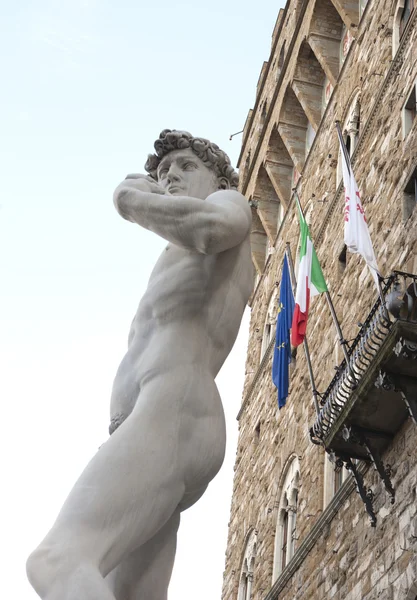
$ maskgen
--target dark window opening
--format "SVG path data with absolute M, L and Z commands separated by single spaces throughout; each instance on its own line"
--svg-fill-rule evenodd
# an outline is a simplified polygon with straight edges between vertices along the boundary
M 344 246 L 338 257 L 338 269 L 339 275 L 342 275 L 346 268 L 347 262 L 347 247 L 345 244 Z
M 293 549 L 292 553 L 293 553 L 296 539 L 296 518 L 297 514 L 298 498 L 298 491 L 295 491 L 294 497 L 295 513 L 294 511 L 293 522 L 293 526 L 291 534 L 292 545 Z
M 417 113 L 417 105 L 416 84 L 415 84 L 409 97 L 404 107 L 405 111 L 405 135 L 409 132 L 412 126 Z
M 345 141 L 346 146 L 349 156 L 351 156 L 351 139 L 350 135 L 347 135 L 346 142 Z
M 285 512 L 282 525 L 283 529 L 283 533 L 282 554 L 282 560 L 281 567 L 283 571 L 285 567 L 287 559 L 288 533 L 288 512 Z
M 412 13 L 414 9 L 415 1 L 416 0 L 405 0 L 403 10 L 401 14 L 400 21 L 400 29 L 399 27 L 400 38 L 401 38 L 403 34 Z
M 403 202 L 403 220 L 407 220 L 413 212 L 417 204 L 417 166 L 414 171 L 404 189 Z
M 261 423 L 259 422 L 256 427 L 254 431 L 254 439 L 256 446 L 259 442 L 260 438 L 261 427 Z
M 341 467 L 336 469 L 335 468 L 334 477 L 334 494 L 339 490 L 343 482 L 343 471 Z

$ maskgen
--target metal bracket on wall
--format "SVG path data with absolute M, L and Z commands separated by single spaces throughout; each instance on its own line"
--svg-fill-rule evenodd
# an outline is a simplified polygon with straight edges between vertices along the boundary
M 373 507 L 373 503 L 374 495 L 372 490 L 366 488 L 364 484 L 363 478 L 356 465 L 350 458 L 343 458 L 343 461 L 347 470 L 351 473 L 356 483 L 357 490 L 364 504 L 371 521 L 371 526 L 375 528 L 377 520 Z
M 409 414 L 415 425 L 417 425 L 417 403 L 416 390 L 417 382 L 415 378 L 404 375 L 397 376 L 384 370 L 381 370 L 375 382 L 375 387 L 398 392 L 401 396 L 402 399 L 405 404 Z M 398 349 L 399 341 L 395 349 Z M 406 356 L 410 358 L 414 359 L 414 357 Z
M 365 448 L 368 455 L 385 486 L 387 492 L 391 498 L 391 504 L 395 503 L 395 492 L 390 477 L 391 473 L 391 469 L 389 465 L 385 466 L 382 461 L 380 453 L 370 440 L 372 434 L 378 435 L 380 432 L 369 432 L 370 435 L 366 435 L 368 431 L 355 427 L 350 427 L 350 437 L 352 438 Z

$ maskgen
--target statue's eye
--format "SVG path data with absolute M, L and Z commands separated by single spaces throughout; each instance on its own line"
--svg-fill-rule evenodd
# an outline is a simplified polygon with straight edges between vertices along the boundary
M 192 170 L 196 168 L 196 166 L 195 164 L 191 162 L 186 162 L 188 163 L 184 163 L 183 168 L 183 170 Z

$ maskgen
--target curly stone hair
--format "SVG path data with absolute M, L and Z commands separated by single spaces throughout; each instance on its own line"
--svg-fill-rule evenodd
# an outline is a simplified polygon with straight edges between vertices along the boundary
M 189 132 L 176 130 L 164 129 L 154 144 L 156 154 L 149 154 L 145 165 L 145 169 L 153 178 L 157 180 L 157 169 L 160 162 L 165 155 L 174 150 L 190 148 L 207 166 L 213 170 L 219 179 L 223 178 L 227 179 L 231 188 L 236 189 L 238 186 L 239 179 L 238 175 L 231 165 L 229 157 L 215 144 L 206 139 L 193 137 Z

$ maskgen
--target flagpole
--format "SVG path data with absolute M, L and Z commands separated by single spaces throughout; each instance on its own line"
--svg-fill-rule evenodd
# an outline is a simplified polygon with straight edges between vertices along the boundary
M 327 290 L 325 293 L 326 298 L 331 314 L 333 322 L 337 332 L 339 338 L 339 342 L 342 348 L 347 368 L 352 379 L 355 384 L 357 383 L 356 377 L 350 364 L 349 356 L 347 350 L 346 346 L 347 342 L 344 338 L 334 307 L 330 294 Z M 298 205 L 299 209 L 304 220 L 305 220 L 305 216 L 301 205 L 297 190 L 298 189 L 294 188 L 293 189 Z
M 303 343 L 304 350 L 307 363 L 310 380 L 312 389 L 313 399 L 314 404 L 317 416 L 319 416 L 320 412 L 318 401 L 318 393 L 315 384 L 315 380 L 310 357 L 309 349 L 307 341 L 307 337 L 305 336 Z M 289 265 L 290 269 L 290 273 L 293 290 L 295 296 L 296 280 L 293 262 L 289 244 L 287 241 L 285 251 Z
M 351 163 L 349 153 L 345 144 L 342 131 L 340 125 L 340 121 L 336 120 L 335 123 L 337 132 L 339 139 L 340 146 L 343 152 L 349 173 L 351 173 Z M 377 271 L 377 286 L 379 295 L 383 309 L 385 313 L 385 317 L 390 323 L 390 319 L 388 311 L 386 307 L 385 300 L 382 289 L 381 282 L 381 276 Z
M 350 375 L 355 383 L 357 383 L 356 377 L 350 364 L 349 356 L 346 348 L 347 342 L 344 338 L 335 310 L 329 291 L 325 292 L 325 293 L 326 298 L 332 317 L 333 321 L 339 337 L 339 342 L 342 347 L 342 349 L 348 370 Z

